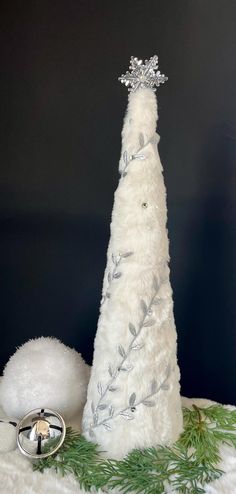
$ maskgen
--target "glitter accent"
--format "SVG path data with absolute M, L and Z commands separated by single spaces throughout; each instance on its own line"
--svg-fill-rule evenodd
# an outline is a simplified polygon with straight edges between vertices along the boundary
M 118 78 L 119 81 L 126 86 L 130 86 L 128 89 L 129 91 L 134 92 L 141 88 L 150 88 L 154 91 L 156 91 L 156 87 L 160 86 L 160 84 L 165 82 L 168 78 L 158 70 L 158 57 L 159 56 L 155 55 L 148 60 L 145 60 L 144 64 L 142 60 L 132 56 L 130 60 L 130 64 L 129 68 L 131 72 L 127 71 Z

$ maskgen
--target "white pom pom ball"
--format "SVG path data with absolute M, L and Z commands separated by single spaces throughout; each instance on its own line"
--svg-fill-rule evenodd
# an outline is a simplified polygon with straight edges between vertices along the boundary
M 89 378 L 90 368 L 84 361 L 79 353 L 63 344 L 57 339 L 46 337 L 42 337 L 37 339 L 31 340 L 21 346 L 9 360 L 4 370 L 4 374 L 0 386 L 0 396 L 2 407 L 6 414 L 17 418 L 21 418 L 32 409 L 41 408 L 48 408 L 57 411 L 63 416 L 65 420 L 70 420 L 83 409 L 86 400 L 87 388 Z

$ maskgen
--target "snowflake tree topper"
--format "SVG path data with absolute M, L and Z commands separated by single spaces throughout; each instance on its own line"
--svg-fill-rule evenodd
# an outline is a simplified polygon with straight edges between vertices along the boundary
M 121 75 L 118 79 L 119 80 L 128 87 L 129 86 L 128 90 L 132 92 L 136 91 L 140 88 L 150 88 L 156 91 L 156 87 L 160 86 L 160 84 L 165 82 L 168 78 L 158 70 L 158 56 L 154 54 L 154 56 L 144 62 L 136 57 L 131 56 L 130 64 L 129 68 L 131 72 L 127 71 L 126 73 Z

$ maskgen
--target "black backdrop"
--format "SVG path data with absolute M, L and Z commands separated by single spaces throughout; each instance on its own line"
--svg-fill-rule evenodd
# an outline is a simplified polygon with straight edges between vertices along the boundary
M 117 185 L 121 127 L 127 100 L 127 90 L 117 82 L 117 77 L 127 69 L 130 55 L 147 58 L 155 53 L 159 54 L 160 68 L 170 80 L 158 89 L 160 150 L 168 194 L 171 277 L 175 301 L 175 315 L 179 338 L 179 362 L 182 374 L 182 395 L 210 398 L 236 404 L 235 358 L 236 354 L 235 220 L 236 134 L 236 0 L 173 0 L 91 1 L 85 0 L 13 2 L 2 4 L 1 21 L 1 52 L 1 187 L 0 192 L 1 214 L 1 329 L 0 362 L 2 368 L 17 346 L 30 338 L 42 335 L 52 335 L 75 347 L 91 363 L 109 231 L 109 225 L 114 191 Z

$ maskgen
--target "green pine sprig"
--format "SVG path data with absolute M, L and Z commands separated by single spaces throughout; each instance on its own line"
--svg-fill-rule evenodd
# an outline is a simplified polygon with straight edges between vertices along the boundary
M 180 437 L 172 447 L 155 447 L 131 451 L 123 460 L 103 459 L 100 454 L 98 445 L 87 441 L 84 437 L 68 428 L 64 444 L 56 455 L 38 461 L 34 465 L 35 470 L 43 471 L 48 468 L 54 468 L 62 474 L 73 473 L 78 480 L 81 487 L 88 491 L 92 488 L 118 489 L 123 494 L 133 493 L 138 494 L 165 494 L 167 484 L 180 494 L 203 494 L 205 485 L 220 477 L 223 472 L 218 467 L 220 460 L 219 446 L 224 443 L 236 448 L 236 411 L 225 408 L 221 405 L 213 405 L 207 408 L 202 408 L 192 405 L 192 409 L 183 408 L 184 430 Z
M 106 484 L 106 477 L 102 465 L 103 461 L 99 453 L 99 449 L 97 445 L 86 440 L 82 435 L 68 427 L 66 430 L 66 435 L 64 443 L 56 455 L 50 456 L 44 459 L 38 460 L 33 464 L 33 469 L 42 472 L 46 469 L 53 468 L 64 477 L 67 474 L 73 474 L 79 481 L 81 488 L 89 492 L 93 486 L 98 489 Z M 48 441 L 43 452 L 46 452 L 50 445 L 51 441 Z

